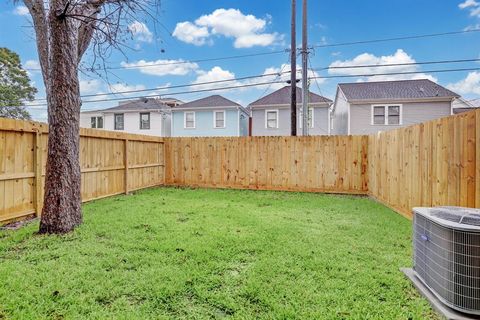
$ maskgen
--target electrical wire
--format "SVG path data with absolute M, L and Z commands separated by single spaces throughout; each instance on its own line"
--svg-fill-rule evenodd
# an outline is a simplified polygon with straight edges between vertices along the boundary
M 279 50 L 264 52 L 259 52 L 250 54 L 238 55 L 199 59 L 180 61 L 176 61 L 161 63 L 154 63 L 141 66 L 123 66 L 99 68 L 87 68 L 87 70 L 95 71 L 96 70 L 108 70 L 131 69 L 138 69 L 151 67 L 186 64 L 191 63 L 196 63 L 237 59 L 271 55 L 278 54 L 291 51 L 289 49 L 282 49 L 284 50 Z M 388 38 L 384 38 L 368 40 L 356 41 L 339 43 L 314 45 L 313 48 L 323 48 L 345 46 L 363 44 L 367 44 L 383 42 L 397 41 L 415 39 L 446 36 L 480 32 L 480 28 L 475 29 L 437 33 L 417 35 L 403 36 Z M 25 70 L 32 71 L 40 71 L 40 68 L 25 68 Z
M 362 77 L 384 76 L 393 75 L 408 75 L 426 73 L 444 73 L 449 72 L 472 71 L 476 71 L 480 70 L 480 68 L 463 68 L 459 69 L 447 69 L 435 70 L 419 71 L 405 72 L 383 73 L 358 74 L 352 75 L 343 75 L 323 76 L 319 76 L 311 77 L 308 79 L 324 79 L 339 78 Z M 229 90 L 248 87 L 253 87 L 272 84 L 277 83 L 283 83 L 283 81 L 269 81 L 271 82 L 254 83 L 223 87 L 194 90 L 176 92 L 170 93 L 164 94 L 169 96 L 188 94 L 202 92 L 206 92 L 224 90 Z M 159 94 L 154 94 L 156 95 L 144 96 L 127 97 L 119 98 L 103 99 L 82 101 L 82 103 L 89 103 L 102 102 L 115 101 L 146 98 L 151 98 L 164 96 Z M 46 104 L 29 104 L 25 107 L 46 106 Z
M 104 96 L 126 94 L 154 91 L 160 91 L 188 87 L 193 87 L 197 86 L 239 81 L 258 78 L 274 76 L 279 76 L 283 74 L 289 73 L 292 71 L 283 71 L 283 68 L 280 72 L 240 77 L 231 79 L 219 80 L 199 83 L 183 84 L 165 87 L 159 87 L 142 89 L 119 91 L 115 92 L 94 94 L 81 95 L 81 98 Z M 473 62 L 479 62 L 480 58 L 473 58 L 471 59 L 445 60 L 404 63 L 378 64 L 372 65 L 357 65 L 333 67 L 325 67 L 313 68 L 310 61 L 310 69 L 313 71 L 320 71 L 334 69 L 366 68 L 376 68 L 385 67 L 406 66 L 420 65 L 443 64 Z M 357 75 L 336 75 L 331 77 L 354 77 Z M 38 98 L 31 101 L 45 101 L 45 98 Z M 427 72 L 428 71 L 424 71 L 420 73 Z

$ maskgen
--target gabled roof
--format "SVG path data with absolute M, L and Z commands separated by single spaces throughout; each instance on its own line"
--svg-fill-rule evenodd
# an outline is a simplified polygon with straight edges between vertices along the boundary
M 241 105 L 222 96 L 218 95 L 213 95 L 207 97 L 192 101 L 181 105 L 176 107 L 177 108 L 196 108 L 217 107 L 241 107 Z
M 280 105 L 289 105 L 291 101 L 291 86 L 286 86 L 282 88 L 253 102 L 248 106 L 257 106 Z M 333 101 L 329 99 L 311 92 L 309 92 L 309 103 L 330 103 Z M 297 86 L 296 91 L 297 104 L 302 103 L 302 89 Z
M 167 109 L 171 108 L 166 104 L 166 102 L 161 99 L 146 98 L 142 98 L 137 100 L 125 102 L 120 104 L 117 106 L 97 111 L 106 112 L 124 111 L 147 110 L 158 110 Z
M 443 98 L 457 98 L 459 95 L 441 86 L 434 82 L 427 79 L 421 79 L 417 80 L 386 81 L 378 82 L 343 83 L 338 85 L 344 94 L 347 101 L 358 100 L 374 101 L 375 100 L 391 100 L 414 99 Z

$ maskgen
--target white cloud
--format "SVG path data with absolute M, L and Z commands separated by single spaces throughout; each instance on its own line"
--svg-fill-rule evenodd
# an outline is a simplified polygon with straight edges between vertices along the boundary
M 376 56 L 370 53 L 363 53 L 352 59 L 342 61 L 338 60 L 330 64 L 329 74 L 336 75 L 377 74 L 407 72 L 419 72 L 420 70 L 418 65 L 410 64 L 417 62 L 402 49 L 398 49 L 394 54 L 385 56 Z M 360 77 L 359 81 L 385 81 L 396 80 L 419 79 L 429 79 L 436 82 L 436 78 L 430 75 L 423 73 L 416 74 L 384 75 Z M 411 65 L 373 67 L 349 68 L 343 68 L 346 67 L 369 65 L 384 65 L 387 64 L 409 64 Z M 334 67 L 344 67 L 339 69 L 334 69 Z
M 469 15 L 472 17 L 476 17 L 480 18 L 480 2 L 478 2 L 475 0 L 466 0 L 458 5 L 459 8 L 463 10 L 466 9 L 469 11 Z M 470 30 L 475 29 L 474 26 L 470 26 L 465 29 L 466 30 Z
M 188 43 L 193 44 L 199 46 L 206 44 L 207 40 L 210 35 L 208 28 L 204 27 L 200 27 L 190 22 L 186 21 L 187 22 L 183 22 L 177 23 L 176 27 L 173 33 L 173 36 L 182 41 Z
M 480 19 L 480 7 L 476 7 L 476 8 L 471 9 L 470 14 L 470 16 L 477 17 L 479 17 Z
M 81 94 L 90 94 L 99 92 L 103 86 L 101 81 L 97 79 L 92 79 L 90 80 L 80 80 L 80 90 Z
M 198 71 L 198 75 L 196 79 L 191 84 L 195 84 L 208 82 L 230 80 L 235 79 L 235 74 L 227 70 L 223 70 L 220 66 L 214 66 L 211 70 L 207 71 Z M 225 82 L 200 85 L 192 87 L 192 90 L 202 90 L 206 89 L 219 88 L 227 86 L 234 86 L 240 84 L 239 82 L 235 81 Z
M 138 21 L 134 21 L 128 26 L 128 30 L 131 32 L 133 37 L 137 40 L 141 42 L 145 42 L 150 43 L 153 41 L 153 34 L 148 28 L 146 24 Z
M 476 24 L 468 26 L 464 28 L 464 31 L 470 31 L 480 29 L 480 23 L 478 24 Z
M 140 60 L 135 62 L 129 63 L 125 62 L 121 62 L 121 66 L 126 67 L 139 67 L 138 69 L 141 73 L 145 74 L 158 76 L 173 75 L 185 75 L 189 73 L 198 69 L 198 64 L 186 61 L 180 59 L 178 60 L 162 60 L 150 61 Z
M 466 0 L 458 5 L 460 9 L 463 9 L 471 7 L 475 7 L 479 5 L 479 3 L 477 1 L 473 0 Z
M 29 15 L 29 11 L 27 7 L 22 5 L 20 5 L 15 8 L 13 12 L 15 15 L 24 16 L 25 16 Z
M 125 83 L 118 83 L 110 85 L 110 89 L 112 93 L 120 93 L 126 91 L 143 90 L 147 88 L 145 86 L 141 84 L 133 85 L 129 85 Z
M 319 44 L 322 45 L 327 45 L 328 43 L 327 38 L 324 36 L 322 36 Z
M 284 39 L 276 33 L 266 33 L 264 34 L 249 34 L 240 36 L 235 39 L 234 46 L 236 48 L 249 48 L 255 46 L 267 46 L 275 42 Z
M 291 64 L 283 64 L 279 67 L 272 67 L 266 68 L 263 73 L 264 77 L 251 80 L 251 83 L 274 82 L 278 82 L 280 83 L 275 83 L 270 86 L 271 91 L 277 90 L 287 85 L 287 81 L 291 79 L 291 73 L 290 75 L 291 68 Z M 321 79 L 312 79 L 310 84 L 312 90 L 316 80 L 319 85 L 325 82 L 325 79 L 319 78 Z M 308 77 L 311 78 L 315 78 L 320 76 L 318 73 L 312 70 L 309 70 Z M 302 71 L 299 69 L 297 69 L 297 73 L 296 75 L 298 80 L 302 80 Z
M 38 61 L 36 60 L 27 60 L 22 64 L 23 68 L 27 70 L 27 74 L 31 77 L 32 77 L 36 74 L 40 73 L 41 71 L 41 67 Z
M 177 24 L 173 36 L 177 37 L 179 40 L 197 45 L 203 45 L 207 43 L 211 43 L 211 36 L 216 35 L 234 39 L 234 48 L 249 48 L 255 46 L 266 46 L 271 45 L 283 39 L 283 37 L 277 33 L 268 33 L 264 32 L 267 25 L 270 24 L 271 16 L 267 15 L 265 19 L 258 18 L 253 15 L 246 15 L 237 9 L 222 9 L 216 10 L 210 14 L 199 17 L 194 23 L 186 21 Z
M 28 69 L 40 69 L 40 65 L 38 61 L 36 60 L 27 60 L 23 65 L 24 68 Z M 31 70 L 33 71 L 35 70 Z M 37 70 L 39 71 L 41 70 Z
M 458 81 L 458 82 L 447 85 L 448 86 L 446 87 L 455 92 L 463 95 L 468 94 L 476 94 L 480 95 L 480 72 L 475 71 L 477 72 L 471 72 L 467 75 L 465 79 Z

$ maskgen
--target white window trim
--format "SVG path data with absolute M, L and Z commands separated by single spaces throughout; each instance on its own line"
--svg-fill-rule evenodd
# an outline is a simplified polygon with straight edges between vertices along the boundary
M 184 129 L 195 129 L 196 127 L 196 115 L 195 111 L 184 111 Z M 192 113 L 193 115 L 193 127 L 187 127 L 186 123 L 187 121 L 187 113 Z
M 310 129 L 314 128 L 314 116 L 315 112 L 314 107 L 310 107 L 307 109 L 312 110 L 312 118 L 311 123 L 309 127 L 309 129 Z M 303 110 L 300 110 L 299 115 L 299 124 L 301 130 L 303 126 Z
M 213 113 L 213 128 L 217 129 L 221 129 L 226 128 L 226 111 L 224 110 L 220 110 L 218 111 L 214 110 Z M 223 113 L 223 126 L 221 127 L 217 127 L 216 124 L 217 117 L 217 113 Z
M 382 125 L 383 124 L 375 124 L 374 121 L 374 108 L 377 107 L 383 107 L 385 116 L 384 123 L 383 125 L 389 126 L 399 126 L 403 125 L 403 105 L 401 104 L 374 104 L 376 105 L 371 105 L 371 125 L 374 126 Z M 391 106 L 398 106 L 399 108 L 399 124 L 389 124 L 388 121 L 388 107 L 390 107 Z
M 277 109 L 269 109 L 265 110 L 265 128 L 270 130 L 274 129 L 278 129 L 279 127 L 279 110 Z M 267 114 L 270 112 L 275 112 L 276 114 L 276 127 L 274 128 L 270 128 L 268 127 L 268 123 Z
M 140 112 L 139 115 L 139 122 L 140 120 L 139 126 L 139 130 L 151 130 L 151 113 L 149 112 Z M 144 114 L 148 114 L 148 124 L 149 128 L 148 129 L 144 128 L 142 128 L 142 115 Z
M 114 113 L 114 130 L 119 131 L 124 131 L 125 129 L 125 114 L 123 113 Z M 116 122 L 116 117 L 121 115 L 122 116 L 123 122 L 123 128 L 121 129 L 117 129 Z

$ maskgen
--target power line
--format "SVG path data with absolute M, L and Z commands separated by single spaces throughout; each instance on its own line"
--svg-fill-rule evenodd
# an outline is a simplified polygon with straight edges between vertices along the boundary
M 285 65 L 280 72 L 261 74 L 263 75 L 255 75 L 235 78 L 231 79 L 219 80 L 204 82 L 176 85 L 166 87 L 162 87 L 142 89 L 131 90 L 106 93 L 95 94 L 81 95 L 81 98 L 90 97 L 104 96 L 122 94 L 138 93 L 141 92 L 156 91 L 174 89 L 186 87 L 193 87 L 198 86 L 215 84 L 228 82 L 232 82 L 246 80 L 258 78 L 275 76 L 277 78 L 283 74 L 292 72 L 290 71 L 283 71 Z M 35 101 L 46 100 L 45 98 L 36 99 L 31 101 Z
M 120 91 L 107 93 L 93 94 L 81 95 L 81 98 L 115 95 L 136 93 L 154 91 L 161 91 L 165 90 L 206 85 L 217 84 L 221 83 L 239 81 L 251 79 L 275 76 L 277 77 L 292 71 L 283 71 L 283 67 L 279 72 L 247 76 L 230 79 L 212 81 L 206 82 L 186 84 L 177 85 L 165 87 L 161 87 L 141 89 Z M 473 59 L 443 60 L 406 63 L 377 64 L 369 65 L 353 65 L 349 66 L 327 67 L 312 68 L 311 61 L 310 64 L 310 69 L 313 71 L 318 71 L 336 69 L 372 68 L 419 65 L 442 64 L 474 62 L 480 61 L 480 58 L 475 58 Z M 38 98 L 31 101 L 45 101 L 45 98 Z
M 330 66 L 317 69 L 315 71 L 326 70 L 343 69 L 366 68 L 382 67 L 403 66 L 423 65 L 438 64 L 458 63 L 475 62 L 479 62 L 480 58 L 475 58 L 471 59 L 448 60 L 432 61 L 418 62 L 402 63 L 380 64 L 363 65 L 337 66 Z
M 282 49 L 284 50 L 279 50 L 264 52 L 259 52 L 250 54 L 226 56 L 220 57 L 199 59 L 180 61 L 174 61 L 162 63 L 154 63 L 141 66 L 123 66 L 99 68 L 87 68 L 87 70 L 95 71 L 96 70 L 108 70 L 131 69 L 138 69 L 151 67 L 175 65 L 216 61 L 246 58 L 252 57 L 272 55 L 290 52 L 290 49 Z M 464 34 L 471 33 L 480 32 L 480 28 L 477 29 L 454 31 L 439 33 L 424 34 L 420 35 L 402 36 L 390 38 L 384 38 L 368 40 L 338 43 L 328 44 L 314 45 L 313 48 L 323 48 L 344 46 L 353 45 L 374 43 L 396 41 L 434 37 L 439 37 L 443 36 Z M 40 71 L 40 68 L 25 68 L 25 70 L 32 71 Z
M 318 79 L 344 78 L 359 77 L 372 77 L 377 76 L 400 75 L 409 75 L 413 74 L 432 73 L 442 73 L 451 72 L 472 71 L 476 71 L 480 70 L 480 68 L 460 68 L 456 69 L 448 69 L 432 70 L 418 71 L 404 72 L 382 73 L 359 74 L 349 75 L 340 75 L 324 76 L 312 77 L 311 79 L 317 78 Z
M 282 83 L 285 81 L 272 81 L 268 82 L 256 83 L 237 85 L 238 86 L 232 86 L 212 88 L 184 91 L 170 93 L 164 94 L 169 96 L 186 94 L 215 91 L 236 89 L 238 88 L 253 87 L 257 86 L 268 85 L 276 83 Z M 165 95 L 156 94 L 154 95 L 127 97 L 117 98 L 103 99 L 82 101 L 82 104 L 85 103 L 108 102 L 113 101 L 129 100 L 147 98 L 152 98 L 164 96 Z M 48 106 L 45 104 L 30 104 L 25 107 Z
M 456 31 L 454 31 L 439 33 L 424 34 L 420 35 L 402 36 L 390 38 L 384 38 L 368 40 L 348 42 L 332 44 L 323 44 L 315 45 L 312 47 L 317 48 L 333 47 L 364 44 L 395 41 L 426 38 L 431 37 L 437 37 L 462 34 L 478 32 L 480 31 L 480 27 L 475 29 Z
M 290 51 L 287 49 L 283 50 L 278 50 L 266 52 L 261 52 L 249 54 L 228 56 L 212 58 L 208 58 L 191 60 L 177 60 L 169 62 L 155 63 L 147 64 L 143 65 L 129 66 L 105 67 L 106 68 L 87 68 L 87 70 L 95 71 L 96 70 L 108 70 L 131 69 L 139 69 L 143 68 L 163 66 L 178 65 L 196 63 L 227 60 L 246 58 L 251 57 L 264 56 L 284 53 Z M 40 68 L 24 68 L 24 70 L 33 71 L 40 71 Z
M 321 76 L 310 77 L 309 79 L 323 79 L 340 78 L 363 77 L 385 76 L 392 75 L 407 75 L 427 73 L 442 73 L 451 72 L 472 71 L 476 71 L 480 70 L 480 68 L 459 68 L 457 69 L 446 69 L 434 70 L 418 71 L 404 72 L 382 73 L 357 74 L 353 75 L 343 75 Z M 224 90 L 229 90 L 248 87 L 253 87 L 278 83 L 284 83 L 284 81 L 268 81 L 270 82 L 255 83 L 245 84 L 234 86 L 211 88 L 167 93 L 169 96 L 187 94 L 202 92 L 206 92 Z M 126 100 L 144 98 L 151 98 L 163 96 L 164 95 L 154 94 L 156 95 L 144 96 L 140 96 L 117 98 L 106 99 L 90 100 L 82 101 L 82 103 L 91 103 Z M 26 107 L 42 106 L 46 106 L 46 104 L 30 104 Z

